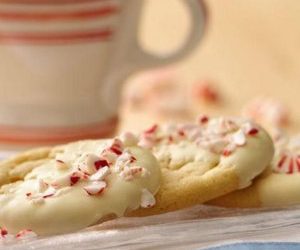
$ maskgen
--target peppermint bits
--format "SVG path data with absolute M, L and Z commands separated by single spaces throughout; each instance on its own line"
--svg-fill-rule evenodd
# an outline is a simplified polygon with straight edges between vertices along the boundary
M 209 121 L 209 117 L 205 115 L 200 115 L 197 119 L 197 123 L 201 125 L 207 124 Z
M 141 198 L 141 202 L 140 206 L 143 208 L 149 208 L 154 206 L 156 202 L 155 198 L 152 193 L 148 190 L 147 189 L 143 189 L 142 191 Z
M 37 234 L 35 233 L 30 229 L 25 229 L 23 230 L 22 230 L 18 233 L 17 233 L 15 237 L 18 239 L 22 238 L 23 239 L 33 238 L 37 237 Z
M 0 235 L 3 239 L 4 238 L 8 235 L 8 232 L 6 228 L 0 228 Z
M 93 154 L 83 154 L 75 163 L 75 164 L 80 171 L 89 175 L 93 174 L 100 168 L 103 163 L 99 157 L 97 155 Z
M 158 128 L 158 126 L 159 125 L 155 124 L 153 125 L 149 128 L 144 131 L 145 134 L 152 134 L 156 132 L 157 132 Z
M 112 140 L 111 145 L 105 150 L 107 150 L 113 153 L 118 156 L 121 155 L 122 155 L 123 151 L 123 144 L 121 140 L 117 138 L 116 138 Z
M 98 195 L 102 193 L 106 187 L 107 186 L 106 182 L 102 181 L 96 181 L 98 182 L 93 182 L 83 188 L 86 192 L 87 194 L 92 196 L 94 195 Z
M 73 186 L 79 182 L 81 178 L 79 174 L 75 172 L 76 173 L 72 173 L 70 177 L 70 186 Z
M 94 162 L 94 167 L 95 165 L 96 170 L 98 170 L 107 166 L 109 166 L 109 164 L 107 160 L 105 159 L 100 159 Z
M 246 137 L 243 131 L 241 129 L 239 130 L 235 133 L 233 134 L 232 138 L 232 142 L 237 146 L 244 146 L 246 143 Z

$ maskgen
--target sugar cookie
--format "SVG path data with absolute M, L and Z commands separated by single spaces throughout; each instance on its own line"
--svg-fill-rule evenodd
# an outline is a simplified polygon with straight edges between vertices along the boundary
M 210 119 L 203 115 L 196 124 L 189 124 L 162 126 L 155 125 L 141 134 L 140 138 L 139 145 L 150 148 L 160 163 L 162 171 L 162 181 L 160 189 L 156 196 L 157 202 L 155 206 L 149 209 L 140 209 L 132 212 L 131 216 L 139 216 L 155 214 L 174 210 L 205 202 L 238 189 L 244 188 L 251 185 L 253 178 L 260 174 L 269 164 L 273 156 L 273 144 L 271 139 L 264 129 L 253 123 L 248 120 L 237 118 L 222 118 Z
M 0 164 L 1 187 L 0 192 L 0 226 L 10 233 L 16 233 L 22 230 L 31 230 L 39 235 L 47 235 L 71 232 L 94 224 L 112 215 L 119 217 L 129 211 L 141 207 L 152 207 L 155 203 L 154 196 L 158 190 L 160 183 L 160 169 L 156 160 L 149 151 L 130 143 L 130 138 L 126 138 L 126 144 L 119 139 L 90 141 L 83 141 L 57 147 L 52 149 L 40 149 L 21 154 Z
M 247 208 L 256 207 L 276 207 L 300 204 L 300 198 L 299 194 L 300 190 L 300 135 L 289 138 L 285 136 L 277 137 L 275 144 L 275 155 L 269 168 L 264 173 L 256 179 L 251 187 L 237 191 L 209 202 L 210 204 L 228 207 L 243 207 Z

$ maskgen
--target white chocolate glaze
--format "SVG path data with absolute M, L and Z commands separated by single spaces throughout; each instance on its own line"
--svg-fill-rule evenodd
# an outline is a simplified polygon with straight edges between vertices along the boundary
M 158 191 L 160 183 L 160 169 L 156 160 L 148 150 L 135 146 L 122 148 L 124 154 L 114 157 L 116 161 L 109 166 L 111 172 L 100 175 L 98 183 L 94 175 L 82 175 L 80 179 L 73 177 L 73 184 L 67 181 L 69 176 L 78 171 L 78 159 L 84 155 L 91 154 L 95 157 L 99 155 L 113 143 L 111 140 L 100 140 L 98 141 L 84 141 L 70 144 L 63 147 L 64 151 L 55 155 L 59 162 L 55 159 L 49 159 L 49 161 L 36 168 L 31 172 L 21 181 L 3 186 L 1 190 L 0 201 L 0 226 L 7 228 L 10 233 L 15 233 L 23 229 L 30 229 L 40 235 L 46 235 L 63 233 L 75 231 L 94 224 L 108 216 L 112 215 L 121 216 L 128 210 L 136 209 L 141 205 L 142 197 L 146 190 L 153 195 Z M 130 180 L 123 178 L 121 174 L 124 169 L 128 169 L 138 166 L 143 170 L 144 174 L 139 174 L 132 176 Z M 129 154 L 136 160 L 131 164 L 127 164 L 117 166 L 118 159 L 126 153 Z M 43 186 L 42 181 L 48 184 L 48 188 Z M 61 186 L 56 186 L 58 181 Z M 103 188 L 98 190 L 97 194 L 97 187 Z M 53 189 L 52 183 L 56 184 Z M 66 165 L 61 168 L 61 164 Z M 90 179 L 90 176 L 94 176 L 94 178 Z
M 197 164 L 201 167 L 205 168 L 204 174 L 214 168 L 234 168 L 239 178 L 240 188 L 244 188 L 250 185 L 254 177 L 260 174 L 267 166 L 273 157 L 274 151 L 272 140 L 264 129 L 246 119 L 234 118 L 218 118 L 209 120 L 207 117 L 200 117 L 197 124 L 191 124 L 171 125 L 159 127 L 160 126 L 154 126 L 145 131 L 140 137 L 140 145 L 150 148 L 162 166 L 163 167 L 170 168 L 175 170 L 187 164 Z

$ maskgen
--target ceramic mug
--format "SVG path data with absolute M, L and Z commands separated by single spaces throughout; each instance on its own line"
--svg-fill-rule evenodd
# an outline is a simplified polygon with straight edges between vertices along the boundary
M 137 70 L 164 65 L 175 61 L 181 58 L 193 49 L 198 43 L 202 35 L 205 21 L 205 13 L 203 3 L 198 0 L 181 0 L 189 9 L 192 21 L 191 31 L 184 45 L 177 51 L 170 55 L 152 55 L 142 49 L 137 39 L 138 27 L 143 1 L 138 0 L 7 0 L 1 0 L 0 5 L 0 143 L 5 145 L 12 144 L 19 144 L 23 145 L 60 143 L 79 139 L 104 137 L 112 134 L 116 129 L 122 83 L 127 76 Z

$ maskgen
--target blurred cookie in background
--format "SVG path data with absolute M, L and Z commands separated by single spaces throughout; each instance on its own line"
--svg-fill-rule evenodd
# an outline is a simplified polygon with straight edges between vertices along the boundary
M 162 116 L 187 116 L 189 111 L 188 94 L 187 88 L 180 78 L 175 68 L 173 67 L 166 68 L 161 68 L 141 73 L 131 80 L 124 94 L 124 102 L 130 109 L 134 111 L 143 109 L 146 112 L 150 112 L 155 115 Z

